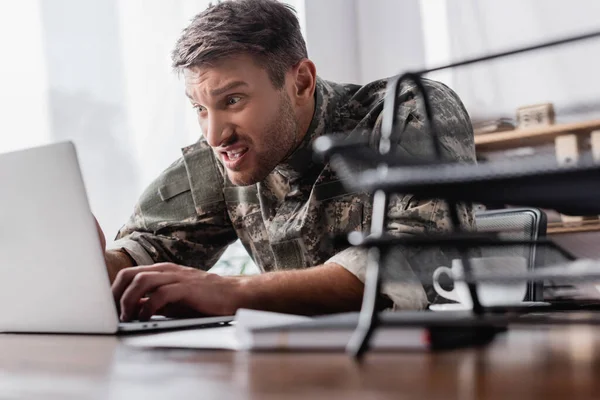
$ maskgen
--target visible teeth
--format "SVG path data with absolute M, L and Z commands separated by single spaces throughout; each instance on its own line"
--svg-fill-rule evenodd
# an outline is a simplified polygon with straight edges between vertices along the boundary
M 233 159 L 234 160 L 239 158 L 245 151 L 245 149 L 244 149 L 233 152 L 227 152 L 227 155 L 229 159 Z

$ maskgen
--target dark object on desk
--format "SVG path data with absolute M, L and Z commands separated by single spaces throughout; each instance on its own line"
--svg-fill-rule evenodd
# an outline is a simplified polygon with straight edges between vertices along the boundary
M 477 346 L 490 343 L 498 333 L 506 331 L 506 319 L 500 316 L 494 316 L 484 319 L 474 318 L 471 312 L 447 312 L 439 313 L 427 311 L 404 311 L 402 312 L 383 312 L 378 314 L 380 325 L 373 340 L 372 348 L 383 350 L 438 350 Z M 359 313 L 345 313 L 328 316 L 319 317 L 309 321 L 289 324 L 273 327 L 251 329 L 248 333 L 252 346 L 252 350 L 289 350 L 332 351 L 344 349 L 359 320 Z

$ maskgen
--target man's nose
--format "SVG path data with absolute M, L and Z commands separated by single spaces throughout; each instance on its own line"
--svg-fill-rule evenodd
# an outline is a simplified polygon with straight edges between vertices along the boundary
M 214 148 L 218 147 L 229 142 L 233 134 L 233 129 L 230 128 L 229 125 L 218 112 L 214 113 L 207 118 L 205 130 L 204 129 L 205 138 L 210 146 Z

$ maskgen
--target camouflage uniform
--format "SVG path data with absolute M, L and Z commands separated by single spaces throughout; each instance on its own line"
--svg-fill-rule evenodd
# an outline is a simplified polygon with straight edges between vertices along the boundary
M 317 82 L 315 114 L 305 138 L 291 156 L 271 172 L 263 181 L 251 186 L 235 186 L 229 182 L 225 170 L 204 139 L 182 150 L 183 156 L 163 172 L 143 193 L 130 220 L 122 227 L 112 247 L 125 249 L 140 265 L 166 261 L 207 270 L 218 260 L 227 246 L 239 238 L 262 272 L 306 268 L 330 262 L 339 264 L 363 281 L 365 277 L 365 250 L 345 248 L 328 238 L 332 235 L 369 230 L 372 209 L 371 198 L 367 193 L 344 193 L 339 180 L 328 165 L 313 161 L 311 154 L 311 143 L 319 136 L 332 133 L 369 134 L 375 143 L 380 132 L 386 80 L 381 80 L 362 86 L 329 82 L 319 78 Z M 472 129 L 468 115 L 458 97 L 448 87 L 433 81 L 425 81 L 442 141 L 444 158 L 468 162 L 476 161 Z M 418 199 L 410 195 L 394 195 L 390 200 L 388 230 L 395 234 L 444 231 L 449 228 L 448 216 L 442 202 L 436 200 Z M 423 264 L 436 268 L 443 259 L 438 251 L 433 253 L 410 249 L 398 252 L 392 274 L 401 278 L 399 282 L 385 283 L 383 290 L 398 309 L 421 308 L 427 304 L 427 296 L 421 284 L 415 284 L 411 271 Z M 399 108 L 399 122 L 416 129 L 405 130 L 398 145 L 411 154 L 433 157 L 431 140 L 423 128 L 423 113 L 412 94 L 415 88 L 406 86 L 401 93 L 409 92 L 407 99 Z M 465 227 L 473 227 L 473 219 L 469 208 L 464 207 L 460 215 Z

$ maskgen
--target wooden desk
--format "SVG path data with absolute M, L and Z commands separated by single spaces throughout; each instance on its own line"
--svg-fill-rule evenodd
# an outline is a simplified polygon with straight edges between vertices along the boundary
M 0 335 L 0 399 L 184 399 L 391 399 L 534 399 L 598 398 L 600 394 L 600 328 L 586 327 L 557 327 L 529 330 L 513 330 L 486 348 L 460 350 L 435 354 L 419 353 L 385 353 L 369 354 L 361 367 L 343 354 L 297 354 L 141 349 L 127 347 L 114 337 L 19 335 Z

